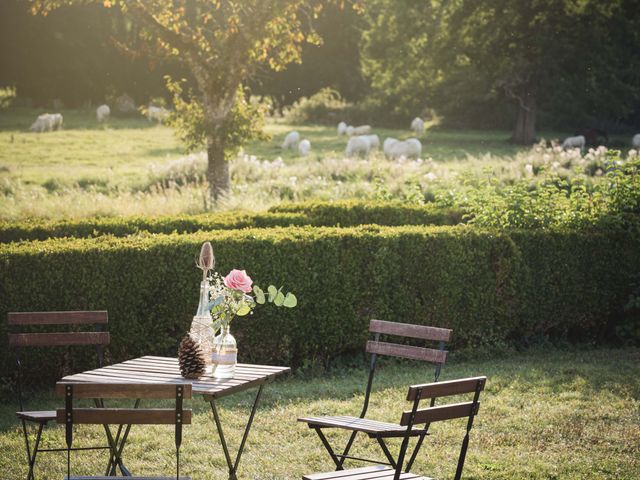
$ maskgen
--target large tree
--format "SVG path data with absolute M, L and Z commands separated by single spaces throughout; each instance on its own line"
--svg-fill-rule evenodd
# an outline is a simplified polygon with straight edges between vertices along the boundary
M 229 190 L 229 176 L 228 157 L 245 139 L 255 133 L 255 112 L 244 102 L 242 86 L 257 66 L 267 64 L 276 71 L 300 58 L 301 45 L 306 41 L 318 41 L 310 21 L 322 4 L 320 0 L 32 0 L 34 13 L 45 14 L 63 5 L 97 2 L 109 7 L 120 8 L 124 15 L 138 26 L 142 35 L 150 44 L 179 59 L 187 66 L 196 84 L 195 93 L 179 103 L 179 111 L 185 114 L 180 121 L 192 142 L 201 138 L 205 140 L 208 154 L 207 176 L 210 187 L 210 196 L 214 200 Z M 172 81 L 172 93 L 183 96 L 190 91 Z
M 370 27 L 364 34 L 364 67 L 379 98 L 394 97 L 396 108 L 415 111 L 426 104 L 439 108 L 445 114 L 459 114 L 465 110 L 472 112 L 477 104 L 510 101 L 517 111 L 512 140 L 518 143 L 531 143 L 535 138 L 537 114 L 541 110 L 555 114 L 574 117 L 576 122 L 589 117 L 614 118 L 628 114 L 640 97 L 640 20 L 637 14 L 637 0 L 542 0 L 519 2 L 508 0 L 460 0 L 454 1 L 370 0 L 368 14 Z

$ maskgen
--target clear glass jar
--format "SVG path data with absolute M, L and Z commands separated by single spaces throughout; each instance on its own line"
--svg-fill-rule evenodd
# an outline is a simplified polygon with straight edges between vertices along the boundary
M 229 324 L 222 325 L 220 334 L 215 337 L 213 341 L 213 347 L 211 355 L 211 362 L 213 365 L 213 378 L 224 379 L 233 378 L 237 361 L 237 344 L 235 338 L 230 334 Z
M 200 285 L 200 295 L 197 313 L 193 318 L 190 330 L 191 337 L 199 344 L 205 358 L 205 373 L 210 375 L 212 371 L 211 356 L 213 345 L 213 340 L 214 332 L 212 326 L 212 318 L 207 308 L 209 301 L 210 286 L 207 281 L 202 281 Z

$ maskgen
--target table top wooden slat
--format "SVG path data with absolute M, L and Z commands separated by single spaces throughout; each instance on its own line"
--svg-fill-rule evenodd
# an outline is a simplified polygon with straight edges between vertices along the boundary
M 63 377 L 60 382 L 95 383 L 163 383 L 169 384 L 184 383 L 191 383 L 194 395 L 199 394 L 207 397 L 218 398 L 272 381 L 278 376 L 290 372 L 290 367 L 244 364 L 237 364 L 233 379 L 217 379 L 210 377 L 203 377 L 193 380 L 183 378 L 180 374 L 177 358 L 150 356 L 145 356 L 109 366 Z

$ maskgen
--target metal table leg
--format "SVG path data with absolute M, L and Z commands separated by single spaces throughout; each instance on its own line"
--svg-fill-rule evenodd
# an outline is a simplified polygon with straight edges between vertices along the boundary
M 116 476 L 117 472 L 116 469 L 119 468 L 123 477 L 131 477 L 132 475 L 125 465 L 122 459 L 122 453 L 128 437 L 131 428 L 131 424 L 126 425 L 119 425 L 114 439 L 114 437 L 108 425 L 105 424 L 104 427 L 110 449 L 110 458 L 106 469 L 105 476 Z M 104 403 L 103 399 L 96 399 L 95 401 L 97 408 L 104 408 Z M 138 408 L 140 404 L 140 399 L 137 398 L 133 408 Z
M 229 480 L 237 480 L 237 471 L 248 436 L 263 389 L 263 385 L 260 385 L 253 404 L 247 425 L 246 425 L 244 433 L 234 461 L 232 461 L 230 453 L 225 438 L 222 426 L 216 406 L 213 398 L 210 399 L 210 403 L 215 423 L 222 445 L 225 457 L 229 470 Z

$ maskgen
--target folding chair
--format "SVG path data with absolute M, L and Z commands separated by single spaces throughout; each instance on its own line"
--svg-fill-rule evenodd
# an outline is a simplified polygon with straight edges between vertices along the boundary
M 410 438 L 422 432 L 426 433 L 430 423 L 461 418 L 466 418 L 466 433 L 463 439 L 456 470 L 454 480 L 460 480 L 462 473 L 469 441 L 469 435 L 480 404 L 479 400 L 480 392 L 485 389 L 486 380 L 485 376 L 411 386 L 408 391 L 407 400 L 413 402 L 411 410 L 403 412 L 398 426 L 394 429 L 376 433 L 377 438 L 394 437 L 402 437 L 402 443 L 397 457 L 387 466 L 381 465 L 315 474 L 304 475 L 302 480 L 433 480 L 432 478 L 409 472 L 409 467 L 403 468 Z M 474 393 L 472 401 L 436 406 L 420 409 L 419 404 L 422 399 L 442 397 Z M 424 427 L 417 426 L 424 423 Z
M 442 367 L 446 360 L 448 352 L 444 350 L 445 344 L 451 339 L 452 330 L 441 328 L 376 320 L 370 320 L 369 331 L 374 334 L 374 339 L 367 342 L 366 351 L 371 354 L 368 379 L 365 394 L 363 407 L 359 417 L 343 416 L 301 417 L 298 421 L 307 423 L 309 427 L 315 430 L 336 466 L 336 470 L 342 470 L 345 459 L 359 460 L 374 463 L 387 463 L 348 455 L 356 436 L 360 432 L 367 434 L 371 438 L 376 439 L 387 461 L 393 463 L 393 459 L 384 440 L 385 437 L 377 436 L 380 432 L 398 429 L 395 424 L 365 419 L 368 408 L 378 354 L 423 361 L 435 364 L 434 381 L 438 381 Z M 335 453 L 321 429 L 336 428 L 352 431 L 342 454 Z M 380 341 L 380 334 L 405 337 L 423 340 L 427 342 L 438 342 L 438 349 L 420 347 Z M 426 428 L 423 433 L 419 434 L 416 446 L 408 464 L 410 468 L 428 432 Z M 434 397 L 431 407 L 436 401 Z
M 182 440 L 182 424 L 191 424 L 192 413 L 190 409 L 183 409 L 183 399 L 192 399 L 192 386 L 188 383 L 166 384 L 137 384 L 133 383 L 117 384 L 101 384 L 89 383 L 83 384 L 64 382 L 59 382 L 56 387 L 57 394 L 65 400 L 65 409 L 57 409 L 56 416 L 57 423 L 65 424 L 65 435 L 67 447 L 67 475 L 64 480 L 112 480 L 114 476 L 71 476 L 71 456 L 74 425 L 82 424 L 105 425 L 157 424 L 174 425 L 174 436 L 176 452 L 176 480 L 191 480 L 191 477 L 180 476 L 180 448 Z M 135 408 L 131 409 L 115 408 L 76 408 L 73 401 L 78 398 L 105 399 L 123 398 L 138 399 L 175 399 L 175 408 Z M 174 477 L 142 477 L 128 476 L 132 480 L 169 480 Z M 112 457 L 124 444 L 118 445 L 114 443 L 112 447 Z
M 25 410 L 23 395 L 23 366 L 21 353 L 24 348 L 31 347 L 76 346 L 96 346 L 98 368 L 102 366 L 103 360 L 103 347 L 109 344 L 110 338 L 108 332 L 103 331 L 108 322 L 108 315 L 106 311 L 72 311 L 68 312 L 8 312 L 8 325 L 15 330 L 18 327 L 94 325 L 95 331 L 91 332 L 66 331 L 62 332 L 9 333 L 9 346 L 14 349 L 17 366 L 17 394 L 20 411 L 15 413 L 22 424 L 29 469 L 26 480 L 35 480 L 34 469 L 38 453 L 66 451 L 66 448 L 40 448 L 40 441 L 44 427 L 56 418 L 56 411 L 41 411 Z M 32 449 L 29 439 L 29 428 L 31 424 L 37 427 Z M 109 449 L 109 446 L 76 448 L 79 450 L 86 450 Z

